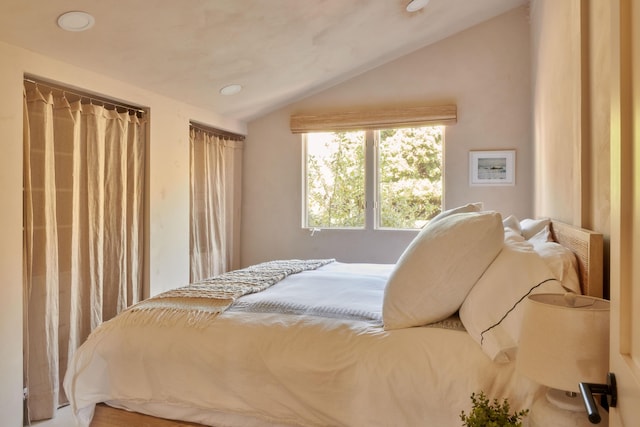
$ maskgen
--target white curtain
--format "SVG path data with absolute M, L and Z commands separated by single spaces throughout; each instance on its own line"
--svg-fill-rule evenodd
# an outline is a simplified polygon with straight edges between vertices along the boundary
M 67 401 L 62 386 L 68 360 L 93 329 L 139 299 L 142 285 L 144 156 L 145 124 L 135 113 L 110 110 L 102 106 L 68 101 L 64 95 L 56 97 L 45 87 L 25 88 L 24 113 L 24 277 L 25 300 L 24 353 L 25 384 L 28 389 L 27 416 L 29 420 L 51 418 L 58 407 Z
M 190 132 L 190 203 L 191 221 L 190 250 L 191 278 L 192 282 L 216 275 L 239 267 L 239 253 L 242 156 L 243 142 L 241 137 L 222 136 L 213 132 L 191 127 Z

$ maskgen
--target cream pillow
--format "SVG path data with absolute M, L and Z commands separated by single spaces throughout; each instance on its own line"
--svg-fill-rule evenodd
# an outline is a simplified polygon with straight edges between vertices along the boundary
M 536 239 L 533 238 L 528 241 L 533 245 L 534 250 L 539 254 L 553 273 L 555 278 L 559 280 L 564 288 L 568 291 L 578 294 L 582 293 L 579 280 L 577 259 L 574 253 L 569 249 L 556 242 Z
M 505 362 L 514 360 L 519 340 L 519 335 L 523 314 L 523 302 L 528 295 L 542 292 L 553 293 L 566 293 L 545 262 L 535 250 L 532 244 L 526 241 L 518 242 L 505 242 L 501 251 L 468 294 L 459 311 L 460 318 L 468 332 L 481 346 L 483 351 L 495 362 Z
M 385 289 L 382 310 L 384 325 L 386 330 L 424 325 L 444 319 L 456 312 L 475 283 L 503 246 L 504 233 L 500 214 L 495 212 L 482 213 L 459 213 L 445 217 L 423 229 L 404 251 L 391 274 Z
M 476 202 L 474 203 L 469 203 L 465 205 L 443 211 L 430 220 L 427 224 L 428 225 L 436 222 L 451 215 L 459 213 L 463 213 L 478 212 L 482 211 L 483 207 L 483 202 Z

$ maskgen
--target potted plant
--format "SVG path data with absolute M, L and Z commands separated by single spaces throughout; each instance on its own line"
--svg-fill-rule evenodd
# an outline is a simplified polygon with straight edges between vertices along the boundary
M 491 402 L 482 391 L 478 394 L 474 393 L 471 394 L 472 408 L 468 416 L 464 411 L 461 412 L 460 417 L 465 427 L 521 427 L 523 418 L 528 414 L 529 410 L 526 409 L 510 414 L 510 406 L 506 398 L 500 404 L 497 398 Z

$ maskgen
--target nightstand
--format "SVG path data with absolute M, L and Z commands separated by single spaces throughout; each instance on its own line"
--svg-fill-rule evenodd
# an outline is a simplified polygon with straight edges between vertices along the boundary
M 578 412 L 569 410 L 562 409 L 550 403 L 546 397 L 542 394 L 534 403 L 528 415 L 529 427 L 592 427 L 596 426 L 603 427 L 608 427 L 608 412 L 599 406 L 599 410 L 602 420 L 599 424 L 593 424 L 589 422 L 587 415 L 586 410 Z M 583 399 L 578 394 L 577 399 Z

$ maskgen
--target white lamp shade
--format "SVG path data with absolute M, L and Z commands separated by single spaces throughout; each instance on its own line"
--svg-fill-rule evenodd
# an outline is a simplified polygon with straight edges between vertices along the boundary
M 608 372 L 609 336 L 609 302 L 602 299 L 572 294 L 537 294 L 529 296 L 525 302 L 524 315 L 516 364 L 518 371 L 536 382 L 555 389 L 579 393 L 579 382 L 603 383 Z

